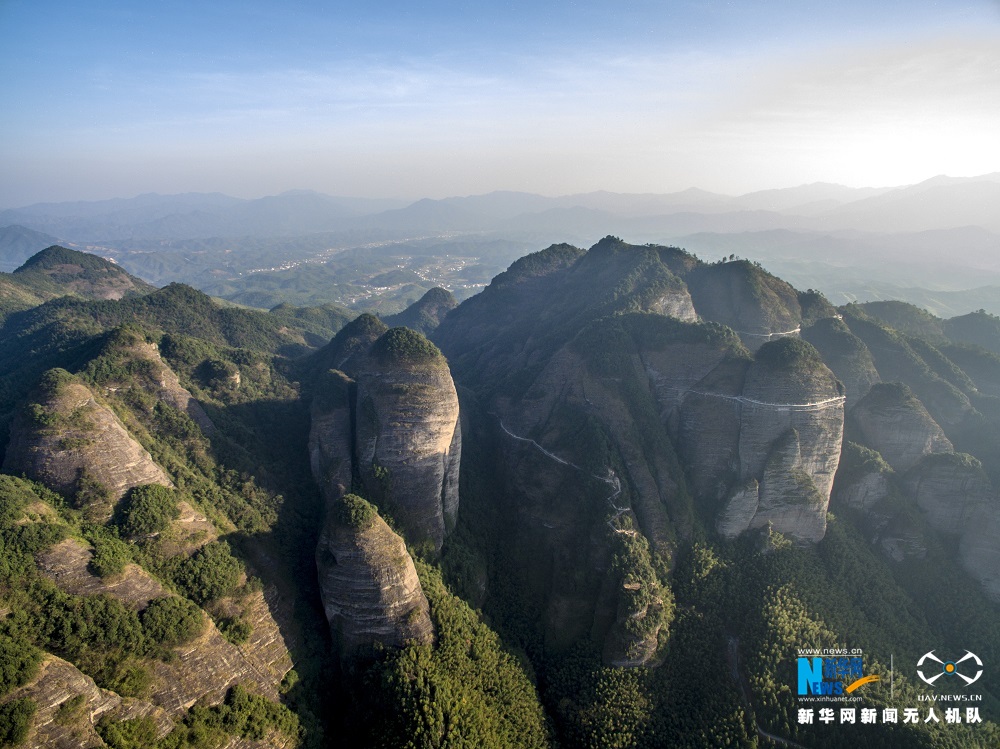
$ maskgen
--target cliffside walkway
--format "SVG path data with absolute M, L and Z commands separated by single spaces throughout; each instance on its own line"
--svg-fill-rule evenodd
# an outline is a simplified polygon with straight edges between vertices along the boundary
M 621 481 L 609 466 L 607 476 L 602 477 L 588 472 L 575 464 L 560 457 L 544 448 L 535 440 L 517 435 L 510 431 L 504 424 L 498 415 L 490 414 L 496 417 L 503 432 L 510 437 L 518 441 L 529 443 L 547 457 L 563 465 L 574 469 L 594 479 L 606 484 L 612 488 L 612 494 L 605 499 L 614 513 L 607 521 L 609 528 L 616 533 L 635 535 L 635 530 L 618 528 L 616 524 L 619 517 L 631 509 L 627 507 L 618 507 L 614 501 L 622 493 Z
M 741 396 L 733 396 L 691 389 L 686 392 L 709 397 L 715 397 L 738 402 L 742 404 L 772 408 L 778 410 L 802 412 L 819 411 L 838 406 L 846 401 L 846 396 L 839 396 L 819 401 L 804 403 L 778 403 L 761 401 Z
M 801 326 L 799 326 L 789 331 L 766 333 L 756 333 L 744 331 L 735 331 L 738 335 L 762 338 L 769 338 L 789 336 L 797 334 L 801 332 Z

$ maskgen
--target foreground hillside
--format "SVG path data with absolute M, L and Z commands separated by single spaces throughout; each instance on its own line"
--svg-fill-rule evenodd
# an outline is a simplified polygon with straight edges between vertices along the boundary
M 0 742 L 21 746 L 109 747 L 334 746 L 348 735 L 357 746 L 758 746 L 779 739 L 798 746 L 990 747 L 1000 744 L 1000 624 L 1000 321 L 982 312 L 943 321 L 907 304 L 833 305 L 743 260 L 707 264 L 677 247 L 634 246 L 609 236 L 588 250 L 561 244 L 522 258 L 462 305 L 438 289 L 395 318 L 351 317 L 337 308 L 276 308 L 267 313 L 226 307 L 181 284 L 155 290 L 137 281 L 117 298 L 103 292 L 114 265 L 54 247 L 6 278 L 17 292 L 0 327 L 3 474 L 0 478 L 0 655 Z M 802 676 L 823 648 L 861 658 L 850 667 L 880 678 L 857 687 L 856 701 L 815 704 Z M 971 684 L 946 671 L 929 684 L 925 655 L 933 651 L 971 679 L 967 651 L 984 664 Z M 842 690 L 834 662 L 817 679 Z M 962 719 L 945 720 L 954 702 Z

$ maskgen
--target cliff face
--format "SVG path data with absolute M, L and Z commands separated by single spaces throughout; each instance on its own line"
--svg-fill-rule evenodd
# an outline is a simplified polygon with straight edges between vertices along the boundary
M 430 642 L 434 635 L 429 613 L 429 606 L 421 588 L 413 562 L 402 539 L 389 528 L 370 504 L 353 495 L 347 495 L 329 510 L 317 550 L 317 564 L 325 612 L 342 657 L 369 654 L 375 643 L 396 648 L 411 640 Z
M 115 413 L 98 401 L 92 391 L 70 375 L 53 371 L 46 379 L 35 402 L 19 412 L 12 424 L 11 439 L 4 462 L 5 472 L 25 475 L 61 493 L 72 495 L 87 482 L 95 482 L 104 488 L 112 501 L 119 499 L 132 487 L 147 484 L 173 485 L 166 474 L 131 436 Z
M 949 535 L 962 534 L 981 509 L 991 506 L 996 499 L 988 478 L 977 461 L 969 456 L 949 453 L 924 457 L 903 479 L 904 488 L 924 513 L 932 527 Z
M 446 532 L 455 522 L 458 506 L 458 475 L 461 447 L 458 398 L 447 364 L 438 352 L 416 358 L 381 354 L 395 343 L 392 339 L 416 335 L 399 327 L 390 331 L 373 346 L 373 355 L 357 376 L 356 449 L 358 472 L 369 496 L 390 512 L 411 541 L 430 541 L 440 550 Z
M 924 405 L 933 419 L 946 430 L 959 426 L 976 413 L 967 394 L 934 369 L 941 368 L 942 362 L 938 361 L 939 354 L 933 355 L 917 340 L 908 341 L 903 335 L 883 327 L 873 320 L 867 319 L 850 304 L 844 311 L 844 322 L 848 324 L 852 333 L 862 340 L 870 352 L 882 382 L 901 382 L 908 386 Z M 930 362 L 921 355 L 921 350 L 928 356 Z M 941 371 L 950 377 L 954 373 Z
M 149 391 L 160 400 L 186 414 L 206 433 L 214 432 L 215 426 L 200 404 L 187 389 L 182 386 L 177 375 L 162 359 L 157 345 L 144 341 L 136 341 L 127 351 L 134 359 L 146 363 L 149 380 Z
M 868 395 L 861 399 L 851 414 L 865 442 L 879 452 L 886 461 L 897 471 L 905 471 L 914 466 L 924 456 L 933 453 L 952 452 L 953 447 L 943 431 L 908 387 L 899 383 L 874 385 Z
M 354 459 L 353 404 L 356 398 L 354 383 L 344 372 L 330 371 L 320 379 L 312 406 L 309 445 L 311 472 L 328 503 L 338 499 L 348 493 L 352 485 L 352 475 Z
M 411 543 L 428 541 L 439 551 L 446 533 L 454 524 L 458 509 L 458 482 L 461 448 L 458 396 L 448 366 L 438 350 L 419 334 L 400 327 L 384 333 L 366 348 L 347 338 L 339 343 L 341 349 L 350 352 L 345 362 L 356 381 L 343 372 L 329 372 L 319 380 L 312 410 L 310 453 L 313 474 L 328 500 L 341 497 L 350 487 L 356 475 L 368 496 L 393 516 Z
M 106 746 L 94 727 L 100 718 L 110 714 L 116 720 L 132 719 L 148 715 L 157 723 L 159 738 L 164 735 L 174 726 L 164 711 L 143 700 L 124 700 L 113 692 L 101 689 L 87 676 L 70 663 L 52 655 L 46 655 L 34 679 L 11 694 L 10 699 L 31 698 L 38 707 L 24 746 L 51 749 L 95 749 Z M 80 702 L 72 710 L 62 707 Z
M 788 337 L 762 346 L 752 363 L 722 365 L 691 391 L 682 408 L 682 437 L 694 487 L 711 506 L 723 500 L 716 527 L 727 538 L 767 524 L 801 542 L 817 542 L 825 533 L 826 511 L 839 459 L 843 432 L 843 393 L 840 384 L 810 345 Z

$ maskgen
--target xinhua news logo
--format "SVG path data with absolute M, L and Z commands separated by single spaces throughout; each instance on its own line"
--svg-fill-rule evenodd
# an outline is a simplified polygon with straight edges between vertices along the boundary
M 801 696 L 841 696 L 850 694 L 863 685 L 880 680 L 878 675 L 863 675 L 863 658 L 859 651 L 852 651 L 860 654 L 814 657 L 797 657 L 798 676 L 797 683 L 797 693 Z
M 963 657 L 953 660 L 941 660 L 933 650 L 921 656 L 917 664 L 917 676 L 928 685 L 949 688 L 953 686 L 958 686 L 962 687 L 971 685 L 981 677 L 983 672 L 983 662 L 978 656 L 967 649 Z

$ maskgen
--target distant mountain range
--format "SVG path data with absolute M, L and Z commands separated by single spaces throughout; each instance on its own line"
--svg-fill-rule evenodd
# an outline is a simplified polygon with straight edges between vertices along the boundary
M 356 248 L 384 247 L 385 267 L 372 269 L 371 277 L 400 268 L 423 273 L 406 265 L 413 240 L 436 240 L 444 255 L 460 256 L 467 265 L 483 264 L 482 278 L 503 270 L 512 257 L 489 258 L 448 246 L 452 242 L 507 240 L 529 251 L 560 240 L 588 246 L 610 232 L 636 242 L 673 243 L 708 259 L 732 254 L 766 263 L 799 288 L 818 288 L 837 303 L 897 296 L 947 316 L 982 307 L 1000 313 L 1000 172 L 969 178 L 936 177 L 912 186 L 856 189 L 824 182 L 730 196 L 694 189 L 665 194 L 628 194 L 603 191 L 556 197 L 510 191 L 412 202 L 330 196 L 310 191 L 293 191 L 249 201 L 219 194 L 148 195 L 107 201 L 38 204 L 0 212 L 0 269 L 10 271 L 36 251 L 58 242 L 116 259 L 126 269 L 158 283 L 181 281 L 236 299 L 256 299 L 258 304 L 305 300 L 272 291 L 299 286 L 303 263 L 326 264 L 334 253 Z M 416 296 L 449 280 L 428 277 Z M 950 299 L 948 295 L 976 288 L 977 294 Z
M 755 192 L 735 197 L 693 189 L 667 194 L 627 194 L 602 191 L 557 197 L 502 191 L 475 196 L 419 200 L 409 204 L 394 200 L 335 197 L 311 191 L 291 191 L 254 200 L 243 200 L 218 193 L 169 195 L 145 194 L 134 198 L 87 202 L 43 203 L 0 212 L 0 225 L 16 224 L 76 241 L 102 241 L 145 238 L 186 239 L 222 236 L 292 236 L 317 232 L 370 228 L 433 231 L 508 231 L 515 228 L 548 230 L 557 225 L 579 233 L 598 223 L 606 231 L 609 221 L 634 231 L 746 231 L 779 228 L 825 231 L 850 230 L 893 232 L 976 226 L 1000 232 L 1000 172 L 972 178 L 936 177 L 916 185 L 894 188 L 852 188 L 825 183 Z

